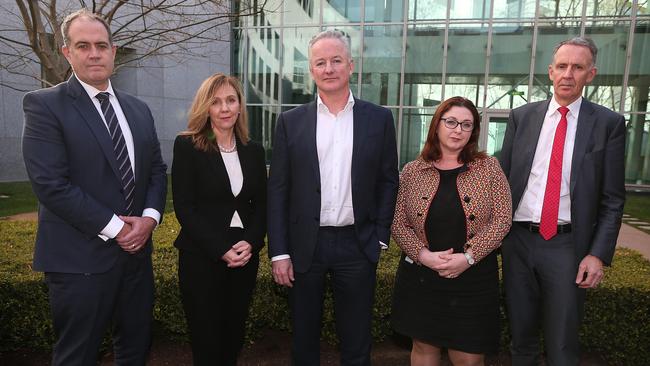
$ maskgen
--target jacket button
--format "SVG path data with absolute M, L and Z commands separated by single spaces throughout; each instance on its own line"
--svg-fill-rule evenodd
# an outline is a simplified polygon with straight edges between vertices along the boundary
M 422 197 L 423 200 L 427 200 L 429 198 L 425 196 Z
M 463 199 L 465 201 L 463 202 L 469 203 L 471 199 L 469 196 L 465 195 Z
M 317 188 L 316 191 L 319 195 L 321 193 L 321 189 L 319 188 Z
M 469 233 L 468 236 L 469 239 L 471 239 L 476 235 L 473 233 Z
M 472 221 L 475 219 L 475 215 L 474 214 L 470 214 L 468 218 L 471 222 Z
M 424 214 L 421 213 L 417 213 L 417 216 L 420 217 Z
M 321 219 L 318 217 L 319 216 L 315 217 L 314 218 L 315 221 L 319 221 Z

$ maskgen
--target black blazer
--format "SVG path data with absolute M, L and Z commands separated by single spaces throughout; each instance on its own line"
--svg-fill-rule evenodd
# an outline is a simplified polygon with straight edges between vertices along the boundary
M 624 117 L 606 108 L 583 99 L 581 105 L 577 125 L 570 178 L 571 213 L 572 233 L 578 261 L 588 254 L 596 256 L 606 264 L 611 263 L 621 222 L 625 197 L 624 174 L 624 154 L 626 131 Z M 511 186 L 513 209 L 513 214 L 518 206 L 528 181 L 536 148 L 549 101 L 544 101 L 525 105 L 511 111 L 500 157 L 500 162 Z
M 294 268 L 298 273 L 309 270 L 315 248 L 320 219 L 320 175 L 316 141 L 317 102 L 311 102 L 281 114 L 278 119 L 274 141 L 269 183 L 269 257 L 289 253 Z M 388 245 L 390 237 L 390 227 L 393 219 L 399 178 L 395 130 L 392 114 L 388 109 L 355 98 L 353 110 L 353 144 L 351 180 L 355 230 L 362 250 L 372 263 L 377 263 L 380 252 L 380 241 Z
M 123 250 L 112 240 L 105 242 L 97 236 L 115 214 L 120 215 L 125 214 L 121 180 L 110 135 L 99 113 L 74 74 L 69 80 L 54 87 L 27 93 L 23 101 L 25 120 L 23 140 L 23 156 L 32 187 L 39 201 L 39 222 L 34 257 L 34 269 L 38 271 L 72 273 L 103 273 L 111 268 Z M 125 115 L 132 134 L 135 152 L 135 194 L 132 215 L 139 216 L 145 208 L 153 208 L 163 214 L 167 187 L 166 166 L 162 158 L 152 115 L 146 104 L 132 95 L 113 89 Z M 145 256 L 151 253 L 151 239 L 135 256 Z
M 174 244 L 177 248 L 208 256 L 215 261 L 221 261 L 221 257 L 229 250 L 232 244 L 226 241 L 226 231 L 229 227 L 234 211 L 237 210 L 244 226 L 244 239 L 253 246 L 253 252 L 257 253 L 263 247 L 266 230 L 266 188 L 267 174 L 264 149 L 261 145 L 251 141 L 245 146 L 237 139 L 237 150 L 243 175 L 243 184 L 241 192 L 235 197 L 232 192 L 228 175 L 220 151 L 203 152 L 196 149 L 189 136 L 178 136 L 175 141 L 172 168 L 172 184 L 173 200 L 176 216 L 181 226 L 181 230 Z

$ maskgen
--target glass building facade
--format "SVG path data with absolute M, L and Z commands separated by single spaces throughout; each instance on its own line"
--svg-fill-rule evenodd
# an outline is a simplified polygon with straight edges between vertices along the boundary
M 351 86 L 354 96 L 385 106 L 393 112 L 397 131 L 400 166 L 415 158 L 423 146 L 432 115 L 441 101 L 456 94 L 467 97 L 477 105 L 482 116 L 480 147 L 493 155 L 499 154 L 510 109 L 527 103 L 551 98 L 553 91 L 547 72 L 554 46 L 562 40 L 580 35 L 592 37 L 599 48 L 597 78 L 584 90 L 584 96 L 625 116 L 627 122 L 626 163 L 626 183 L 650 185 L 650 112 L 647 107 L 650 90 L 650 11 L 645 0 L 285 0 L 267 0 L 264 12 L 256 16 L 243 17 L 233 29 L 231 70 L 244 83 L 250 118 L 251 137 L 265 144 L 269 160 L 272 153 L 274 127 L 278 113 L 314 99 L 316 87 L 310 76 L 307 55 L 308 42 L 313 35 L 324 29 L 338 29 L 350 36 L 355 66 Z

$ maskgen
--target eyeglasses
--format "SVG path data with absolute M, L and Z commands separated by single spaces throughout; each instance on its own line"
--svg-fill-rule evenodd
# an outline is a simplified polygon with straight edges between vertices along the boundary
M 459 125 L 461 126 L 461 130 L 465 132 L 471 132 L 473 129 L 474 125 L 472 121 L 467 120 L 463 121 L 459 121 L 454 118 L 449 117 L 451 118 L 441 118 L 445 126 L 446 127 L 450 129 L 454 129 Z

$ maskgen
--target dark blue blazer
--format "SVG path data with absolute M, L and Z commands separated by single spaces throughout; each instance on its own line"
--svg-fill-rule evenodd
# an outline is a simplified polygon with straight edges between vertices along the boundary
M 606 108 L 583 99 L 579 113 L 573 153 L 570 180 L 571 214 L 572 234 L 578 261 L 588 254 L 598 257 L 606 264 L 611 263 L 621 222 L 625 197 L 624 176 L 625 120 L 622 116 Z M 550 101 L 543 101 L 525 105 L 513 110 L 510 115 L 499 161 L 511 186 L 513 209 L 513 213 L 517 208 L 527 184 L 540 133 Z
M 26 93 L 23 102 L 25 121 L 23 140 L 23 156 L 32 187 L 39 201 L 39 220 L 34 257 L 34 269 L 38 271 L 72 273 L 102 273 L 111 268 L 122 250 L 114 240 L 104 241 L 97 236 L 110 220 L 113 214 L 125 214 L 121 181 L 110 137 L 102 118 L 76 77 L 72 76 L 69 80 L 54 87 Z M 114 90 L 132 131 L 135 153 L 135 191 L 133 215 L 138 217 L 145 208 L 153 208 L 163 214 L 166 194 L 166 166 L 161 157 L 160 148 L 151 112 L 145 103 L 128 94 Z M 137 255 L 145 256 L 151 253 L 151 239 Z
M 268 218 L 269 256 L 290 254 L 295 272 L 306 272 L 310 267 L 316 244 L 320 218 L 320 176 L 316 140 L 317 105 L 315 101 L 282 113 L 278 118 L 274 140 L 268 188 Z M 361 249 L 374 264 L 379 260 L 380 248 L 379 242 L 389 243 L 391 225 L 394 213 L 399 178 L 395 130 L 392 114 L 388 109 L 355 98 L 353 110 L 353 149 L 351 179 L 355 228 Z

